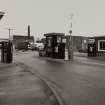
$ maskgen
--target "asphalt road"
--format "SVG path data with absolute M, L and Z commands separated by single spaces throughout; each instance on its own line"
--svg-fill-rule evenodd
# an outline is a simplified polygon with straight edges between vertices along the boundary
M 26 52 L 18 54 L 14 54 L 14 61 L 16 62 L 20 62 L 27 66 L 31 68 L 31 72 L 35 73 L 38 72 L 42 77 L 46 78 L 46 80 L 50 81 L 56 88 L 57 90 L 60 94 L 67 105 L 105 105 L 105 67 L 104 63 L 100 62 L 101 61 L 96 62 L 92 60 L 87 58 L 86 59 L 82 58 L 84 59 L 79 58 L 74 60 L 75 61 L 65 63 L 65 61 L 58 61 L 45 58 L 41 57 L 38 57 L 38 53 L 34 52 L 29 51 L 31 52 Z
M 4 64 L 0 63 L 0 105 L 60 105 L 58 99 L 57 101 L 57 97 L 53 94 L 53 92 L 46 83 L 39 78 L 35 75 L 34 75 L 30 72 L 28 68 L 22 67 L 21 67 L 17 64 L 14 63 L 10 64 Z

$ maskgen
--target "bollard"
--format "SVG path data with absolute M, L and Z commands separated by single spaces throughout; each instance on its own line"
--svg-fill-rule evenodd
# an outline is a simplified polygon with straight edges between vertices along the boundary
M 68 49 L 65 49 L 65 60 L 68 61 L 69 60 L 69 56 Z

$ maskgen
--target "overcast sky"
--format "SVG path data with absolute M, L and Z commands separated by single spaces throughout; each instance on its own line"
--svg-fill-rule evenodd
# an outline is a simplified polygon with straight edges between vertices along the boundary
M 68 33 L 70 28 L 70 22 L 71 22 L 70 18 L 70 14 L 73 13 L 74 15 L 72 20 L 73 24 L 73 29 L 72 27 L 73 33 L 73 35 L 83 35 L 88 36 L 101 35 L 105 35 L 105 0 L 0 0 L 0 10 L 5 12 L 5 15 L 0 22 L 0 37 L 8 37 L 8 30 L 4 29 L 9 27 L 14 29 L 16 29 L 11 32 L 11 36 L 13 34 L 26 35 L 27 33 L 27 26 L 30 25 L 31 27 L 31 35 L 32 35 L 36 36 L 34 37 L 43 36 L 43 33 L 52 32 L 59 32 Z

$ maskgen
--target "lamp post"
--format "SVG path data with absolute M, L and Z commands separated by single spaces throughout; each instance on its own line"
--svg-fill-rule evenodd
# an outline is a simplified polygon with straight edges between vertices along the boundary
M 65 53 L 65 59 L 66 61 L 71 60 L 73 60 L 73 44 L 72 31 L 72 22 L 73 14 L 71 14 L 70 17 L 71 20 L 69 33 L 71 34 L 69 35 L 67 35 L 66 38 Z
M 74 15 L 72 14 L 71 13 L 70 18 L 71 20 L 69 34 L 70 32 L 70 40 L 69 38 L 70 44 L 69 48 L 70 58 L 69 56 L 70 60 L 73 60 L 73 43 L 72 30 L 72 19 Z
M 70 30 L 69 31 L 70 35 L 68 35 L 64 38 L 66 38 L 65 51 L 65 59 L 66 61 L 71 60 L 73 60 L 73 43 L 72 30 L 72 19 L 74 15 L 72 13 L 70 16 L 71 23 L 70 24 Z

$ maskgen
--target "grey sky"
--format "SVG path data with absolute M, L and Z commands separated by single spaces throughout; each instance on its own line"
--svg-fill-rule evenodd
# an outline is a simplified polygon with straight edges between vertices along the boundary
M 74 15 L 72 22 L 73 20 L 73 34 L 76 35 L 83 35 L 87 36 L 100 35 L 105 35 L 105 0 L 0 0 L 0 9 L 1 11 L 5 11 L 6 13 L 5 15 L 0 22 L 0 37 L 8 37 L 8 31 L 4 28 L 6 28 L 10 27 L 15 29 L 16 30 L 12 31 L 11 35 L 13 34 L 26 35 L 27 33 L 27 26 L 30 25 L 31 27 L 31 34 L 37 37 L 43 35 L 43 33 L 50 32 L 59 32 L 68 33 L 68 32 L 70 28 L 70 14 L 73 13 Z

